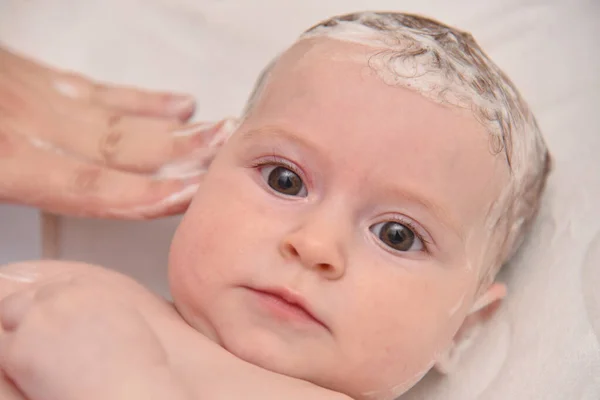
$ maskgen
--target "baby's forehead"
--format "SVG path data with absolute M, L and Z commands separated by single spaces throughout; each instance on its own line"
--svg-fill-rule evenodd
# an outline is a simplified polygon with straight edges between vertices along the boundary
M 332 63 L 338 62 L 338 67 L 346 63 L 353 63 L 367 66 L 370 58 L 379 50 L 367 45 L 323 37 L 317 38 L 300 39 L 279 56 L 273 72 L 276 74 L 281 74 L 292 73 L 302 68 L 311 67 L 307 69 L 314 73 L 332 67 Z
M 368 63 L 376 50 L 365 45 L 324 38 L 301 40 L 280 57 L 257 105 L 264 117 L 275 116 L 293 118 L 295 124 L 302 124 L 310 120 L 332 128 L 317 131 L 320 136 L 332 134 L 338 141 L 344 132 L 351 133 L 357 138 L 362 137 L 369 142 L 386 144 L 381 155 L 391 153 L 409 139 L 421 149 L 432 148 L 442 143 L 449 154 L 464 142 L 471 142 L 470 149 L 463 149 L 463 154 L 455 153 L 455 157 L 478 152 L 482 159 L 497 159 L 489 150 L 489 135 L 484 127 L 470 110 L 436 102 L 426 98 L 411 88 L 400 85 L 391 85 L 380 78 L 379 74 L 371 70 Z M 303 135 L 310 135 L 310 130 Z

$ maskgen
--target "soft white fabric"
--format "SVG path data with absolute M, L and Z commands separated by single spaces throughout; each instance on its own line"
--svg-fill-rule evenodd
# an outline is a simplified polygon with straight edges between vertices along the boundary
M 600 400 L 600 226 L 600 44 L 600 3 L 596 0 L 495 0 L 491 1 L 397 0 L 252 0 L 106 0 L 97 2 L 76 0 L 0 0 L 0 40 L 21 51 L 60 66 L 77 70 L 101 79 L 153 87 L 190 91 L 199 98 L 199 119 L 210 120 L 239 112 L 259 70 L 280 50 L 290 44 L 301 31 L 317 21 L 334 14 L 363 9 L 397 9 L 429 15 L 472 32 L 488 52 L 514 80 L 534 109 L 554 156 L 555 168 L 550 180 L 548 194 L 530 242 L 504 274 L 511 292 L 498 317 L 487 327 L 462 362 L 457 373 L 442 380 L 433 373 L 404 398 L 436 400 L 503 399 Z M 63 219 L 63 257 L 104 264 L 132 274 L 159 292 L 166 293 L 165 273 L 168 245 L 178 219 L 136 223 Z M 0 238 L 10 236 L 2 216 Z M 9 250 L 11 240 L 0 242 L 0 254 Z

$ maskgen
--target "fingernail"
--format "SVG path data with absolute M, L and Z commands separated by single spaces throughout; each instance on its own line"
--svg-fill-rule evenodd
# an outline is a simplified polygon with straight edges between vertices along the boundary
M 187 95 L 176 95 L 178 96 L 173 96 L 167 101 L 166 108 L 167 112 L 174 115 L 179 114 L 185 111 L 187 111 L 194 107 L 195 103 L 195 99 L 191 96 Z

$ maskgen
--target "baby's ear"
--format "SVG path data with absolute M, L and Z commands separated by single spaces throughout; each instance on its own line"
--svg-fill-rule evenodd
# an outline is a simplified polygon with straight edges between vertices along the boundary
M 442 374 L 447 374 L 453 371 L 458 364 L 463 353 L 473 342 L 480 330 L 482 324 L 489 320 L 497 311 L 507 291 L 506 287 L 503 283 L 495 282 L 476 300 L 460 328 L 456 334 L 450 347 L 439 355 L 435 365 L 435 369 Z

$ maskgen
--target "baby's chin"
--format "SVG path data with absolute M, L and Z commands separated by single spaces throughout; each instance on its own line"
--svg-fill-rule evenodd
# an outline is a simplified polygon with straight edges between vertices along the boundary
M 215 313 L 213 308 L 205 309 L 200 304 L 183 277 L 169 273 L 173 304 L 186 323 L 213 342 L 238 358 L 244 361 L 269 371 L 311 383 L 323 388 L 346 394 L 355 399 L 388 399 L 392 400 L 411 388 L 429 370 L 430 366 L 416 374 L 408 374 L 404 367 L 398 370 L 393 379 L 382 380 L 381 373 L 384 369 L 389 373 L 389 365 L 381 366 L 384 368 L 361 367 L 362 363 L 344 359 L 334 343 L 329 343 L 318 336 L 312 340 L 310 335 L 289 336 L 255 323 L 244 314 L 236 315 L 236 311 L 228 312 L 223 309 Z
M 322 388 L 345 394 L 357 400 L 393 400 L 407 391 L 413 386 L 426 374 L 430 367 L 409 376 L 402 376 L 401 372 L 391 380 L 383 382 L 378 372 L 371 368 L 360 373 L 358 364 L 355 368 L 349 368 L 340 361 L 322 359 L 313 351 L 304 350 L 299 346 L 295 346 L 271 336 L 266 332 L 249 330 L 242 333 L 235 329 L 231 331 L 221 329 L 217 334 L 216 342 L 231 354 L 244 361 L 269 371 L 292 378 L 311 383 Z
M 210 311 L 204 313 L 201 306 L 195 303 L 193 294 L 188 293 L 175 283 L 172 287 L 172 294 L 173 304 L 179 314 L 186 323 L 213 342 L 241 360 L 272 372 L 294 378 L 313 383 L 321 387 L 333 389 L 327 379 L 329 374 L 326 369 L 320 368 L 313 351 L 302 350 L 301 346 L 296 346 L 276 333 L 248 323 L 243 316 L 233 316 L 221 318 L 221 315 L 211 315 Z

